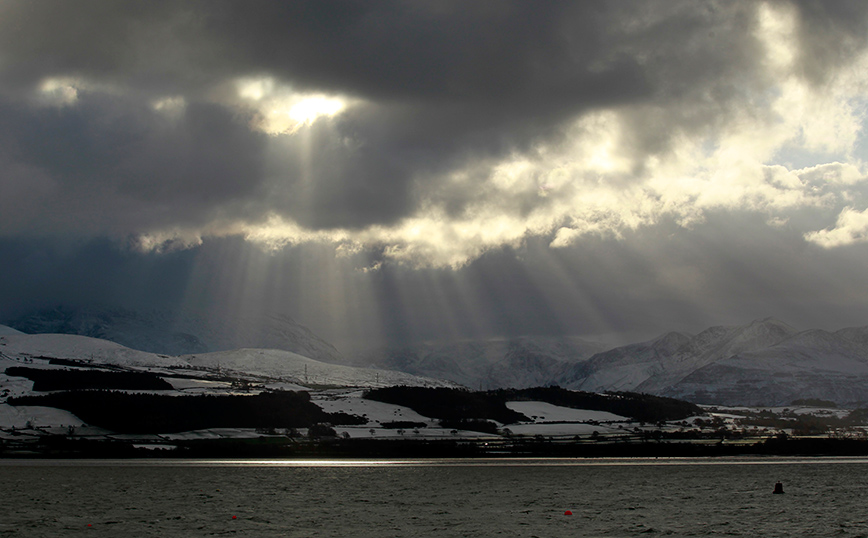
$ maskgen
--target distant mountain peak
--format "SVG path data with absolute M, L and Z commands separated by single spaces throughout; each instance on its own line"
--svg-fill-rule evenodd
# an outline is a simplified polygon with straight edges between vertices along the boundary
M 773 328 L 771 327 L 780 328 L 789 331 L 798 332 L 798 330 L 785 322 L 773 317 L 765 317 L 767 318 L 757 319 L 753 321 L 749 324 L 750 327 L 759 326 Z
M 660 349 L 668 349 L 674 352 L 678 348 L 688 343 L 693 336 L 687 333 L 675 331 L 670 331 L 658 337 L 650 342 L 654 347 Z

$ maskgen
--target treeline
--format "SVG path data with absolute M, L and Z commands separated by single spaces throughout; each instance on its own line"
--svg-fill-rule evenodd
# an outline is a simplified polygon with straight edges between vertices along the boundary
M 364 398 L 408 407 L 422 415 L 443 420 L 490 419 L 506 424 L 530 420 L 525 416 L 505 406 L 508 401 L 540 401 L 563 407 L 588 410 L 603 411 L 630 418 L 636 421 L 653 423 L 678 420 L 704 414 L 703 410 L 694 404 L 676 399 L 629 392 L 594 393 L 568 390 L 556 387 L 542 387 L 523 389 L 503 389 L 481 392 L 475 392 L 459 389 L 395 386 L 366 391 Z
M 34 382 L 33 391 L 45 391 L 93 389 L 136 390 L 169 390 L 173 389 L 172 385 L 154 373 L 125 371 L 121 372 L 93 370 L 42 369 L 23 367 L 10 367 L 5 370 L 5 375 L 27 378 Z
M 173 396 L 149 394 L 133 394 L 111 391 L 86 391 L 61 392 L 44 395 L 9 398 L 8 403 L 12 405 L 34 405 L 60 408 L 69 411 L 86 423 L 121 433 L 168 433 L 220 427 L 269 428 L 304 428 L 320 423 L 339 425 L 357 425 L 366 423 L 366 419 L 344 413 L 327 413 L 311 402 L 308 392 L 279 391 L 262 393 L 252 396 Z
M 424 416 L 449 421 L 457 421 L 471 419 L 485 419 L 494 420 L 504 424 L 508 424 L 530 420 L 524 415 L 507 408 L 504 401 L 484 392 L 473 392 L 461 389 L 394 386 L 369 390 L 363 394 L 366 399 L 408 407 Z
M 563 407 L 587 410 L 604 411 L 631 418 L 636 421 L 654 423 L 668 421 L 680 420 L 693 416 L 706 414 L 704 410 L 695 404 L 677 399 L 630 392 L 617 392 L 595 393 L 569 390 L 557 387 L 537 387 L 524 389 L 499 389 L 486 393 L 501 401 L 540 401 Z
M 764 409 L 751 411 L 743 410 L 738 413 L 744 417 L 739 421 L 743 425 L 749 425 L 768 428 L 783 429 L 792 429 L 795 435 L 813 435 L 839 429 L 859 429 L 863 426 L 868 425 L 868 408 L 856 408 L 844 416 L 807 413 L 790 409 L 785 409 L 779 412 L 774 412 L 768 409 Z
M 490 458 L 513 457 L 608 458 L 779 456 L 832 456 L 865 457 L 868 453 L 868 441 L 853 439 L 816 438 L 800 439 L 775 437 L 752 444 L 731 443 L 638 441 L 606 443 L 569 441 L 557 442 L 536 438 L 514 438 L 505 442 L 494 442 L 490 439 L 433 439 L 406 437 L 400 439 L 360 438 L 323 438 L 298 442 L 285 438 L 187 440 L 174 442 L 175 448 L 171 450 L 136 449 L 132 443 L 118 440 L 97 440 L 59 436 L 48 436 L 29 446 L 26 457 L 75 458 L 161 458 L 274 458 L 289 459 L 310 458 L 325 459 L 348 458 L 388 459 L 401 458 Z M 0 457 L 20 457 L 17 453 L 21 447 L 16 441 L 0 438 Z

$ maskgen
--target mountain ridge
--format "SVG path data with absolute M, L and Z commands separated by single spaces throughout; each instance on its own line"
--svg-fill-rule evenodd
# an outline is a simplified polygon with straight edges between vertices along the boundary
M 817 329 L 799 330 L 773 317 L 758 319 L 742 325 L 716 325 L 694 334 L 671 330 L 646 341 L 609 348 L 577 337 L 527 336 L 481 340 L 435 342 L 354 350 L 346 357 L 307 328 L 287 317 L 263 313 L 242 318 L 234 326 L 228 321 L 177 317 L 168 336 L 155 336 L 170 318 L 162 313 L 144 314 L 120 310 L 83 310 L 72 313 L 60 310 L 20 319 L 17 329 L 61 329 L 126 343 L 149 342 L 151 351 L 162 346 L 161 352 L 168 355 L 200 355 L 206 352 L 248 348 L 282 350 L 328 363 L 403 372 L 411 375 L 444 380 L 474 389 L 515 388 L 554 385 L 582 391 L 633 391 L 681 398 L 700 403 L 727 405 L 788 405 L 792 399 L 817 398 L 845 405 L 863 405 L 868 399 L 868 326 L 854 326 L 832 331 Z M 180 347 L 184 353 L 168 352 Z

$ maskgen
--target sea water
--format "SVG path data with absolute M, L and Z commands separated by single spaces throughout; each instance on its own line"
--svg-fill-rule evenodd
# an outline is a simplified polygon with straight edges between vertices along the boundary
M 194 461 L 172 460 L 98 461 L 0 460 L 0 536 L 45 537 L 69 536 L 156 537 L 186 536 L 387 537 L 424 536 L 472 537 L 661 536 L 868 536 L 868 459 L 663 460 L 539 460 L 334 461 Z M 776 481 L 784 483 L 784 495 L 771 494 Z

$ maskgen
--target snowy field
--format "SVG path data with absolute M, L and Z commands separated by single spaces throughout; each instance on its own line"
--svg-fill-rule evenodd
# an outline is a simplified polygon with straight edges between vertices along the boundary
M 515 401 L 517 402 L 507 402 L 506 406 L 510 409 L 523 414 L 532 419 L 535 423 L 548 422 L 621 422 L 628 421 L 628 418 L 603 411 L 583 410 L 562 407 L 543 402 Z
M 342 436 L 346 433 L 351 438 L 401 439 L 442 439 L 446 438 L 457 439 L 475 439 L 492 437 L 492 434 L 462 430 L 458 431 L 439 427 L 440 426 L 409 429 L 403 429 L 403 434 L 396 429 L 360 427 L 335 427 L 336 432 Z
M 595 430 L 599 435 L 623 432 L 615 427 L 580 423 L 535 424 L 529 423 L 521 423 L 519 424 L 512 424 L 507 426 L 511 433 L 517 435 L 533 436 L 537 435 L 550 436 L 576 436 L 574 435 L 588 436 L 592 435 Z
M 375 426 L 379 423 L 402 421 L 434 423 L 432 419 L 421 415 L 409 408 L 397 405 L 369 400 L 362 399 L 362 391 L 354 391 L 350 393 L 341 394 L 331 391 L 327 392 L 314 393 L 311 400 L 325 411 L 330 413 L 341 412 L 366 417 L 368 420 L 367 427 Z
M 23 429 L 29 425 L 33 428 L 39 428 L 55 426 L 60 427 L 74 426 L 75 427 L 82 426 L 84 423 L 74 415 L 64 410 L 49 407 L 33 406 L 13 406 L 6 404 L 0 404 L 0 429 Z
M 200 392 L 204 393 L 227 390 L 231 388 L 231 383 L 223 381 L 217 381 L 205 379 L 175 378 L 177 377 L 165 377 L 164 379 L 172 386 L 174 390 L 190 393 Z
M 288 351 L 263 349 L 241 349 L 229 351 L 183 356 L 179 358 L 193 366 L 215 369 L 228 373 L 259 376 L 277 380 L 283 380 L 309 386 L 315 385 L 326 386 L 332 385 L 343 386 L 366 386 L 370 387 L 400 385 L 429 386 L 457 386 L 454 383 L 415 376 L 400 372 L 353 367 L 320 362 Z

